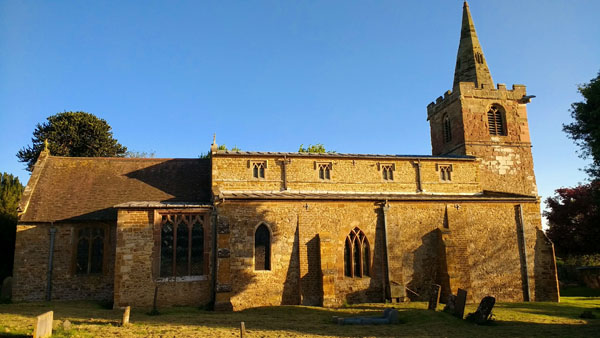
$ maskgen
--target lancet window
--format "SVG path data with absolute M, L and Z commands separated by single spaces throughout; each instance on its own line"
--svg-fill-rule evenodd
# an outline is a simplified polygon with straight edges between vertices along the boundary
M 270 232 L 268 228 L 265 224 L 260 224 L 255 232 L 254 251 L 255 270 L 271 270 L 271 236 Z

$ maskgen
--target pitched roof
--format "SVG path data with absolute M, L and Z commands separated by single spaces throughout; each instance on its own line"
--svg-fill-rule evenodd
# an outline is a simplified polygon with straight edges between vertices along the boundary
M 210 202 L 210 161 L 205 159 L 167 159 L 145 158 L 88 158 L 48 156 L 39 160 L 28 184 L 29 193 L 25 195 L 20 207 L 23 212 L 20 217 L 20 222 L 43 222 L 73 220 L 117 220 L 115 205 L 135 201 L 182 202 L 201 204 Z

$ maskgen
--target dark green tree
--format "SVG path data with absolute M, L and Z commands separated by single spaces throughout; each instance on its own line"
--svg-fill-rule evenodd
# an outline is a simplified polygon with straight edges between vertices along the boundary
M 12 275 L 15 239 L 17 219 L 17 207 L 24 188 L 17 178 L 7 173 L 0 174 L 0 282 L 6 277 Z
M 58 156 L 81 157 L 106 157 L 125 156 L 127 149 L 114 138 L 110 126 L 106 121 L 86 112 L 63 112 L 48 117 L 46 122 L 37 125 L 33 133 L 32 144 L 21 149 L 17 154 L 20 162 L 26 163 L 27 170 L 31 171 L 40 153 L 44 148 L 44 141 L 47 140 L 50 153 Z
M 592 158 L 592 164 L 585 171 L 595 180 L 600 180 L 600 71 L 597 77 L 593 79 L 588 83 L 577 87 L 584 99 L 583 101 L 572 103 L 570 112 L 574 122 L 563 126 L 563 130 L 570 136 L 581 149 L 580 157 L 585 158 Z

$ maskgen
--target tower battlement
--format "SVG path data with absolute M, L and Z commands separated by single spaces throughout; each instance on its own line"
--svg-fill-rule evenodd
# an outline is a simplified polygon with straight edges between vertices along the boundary
M 427 120 L 430 120 L 432 116 L 444 110 L 450 104 L 460 98 L 460 96 L 467 98 L 476 98 L 494 100 L 512 100 L 524 104 L 529 103 L 531 97 L 528 97 L 526 91 L 526 86 L 519 84 L 513 84 L 511 89 L 507 89 L 506 84 L 498 83 L 495 88 L 489 88 L 484 85 L 480 88 L 476 87 L 474 82 L 460 82 L 457 89 L 453 91 L 449 90 L 437 98 L 435 102 L 430 102 L 427 106 Z

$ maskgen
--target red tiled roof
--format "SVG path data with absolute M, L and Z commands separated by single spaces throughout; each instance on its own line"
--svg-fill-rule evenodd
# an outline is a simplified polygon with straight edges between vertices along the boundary
M 210 161 L 205 159 L 166 159 L 144 158 L 90 158 L 58 157 L 48 156 L 40 166 L 36 184 L 32 184 L 33 178 L 38 173 L 34 172 L 30 180 L 31 190 L 24 212 L 20 218 L 20 222 L 43 222 L 67 220 L 116 220 L 116 210 L 114 206 L 121 203 L 140 201 L 210 203 Z

